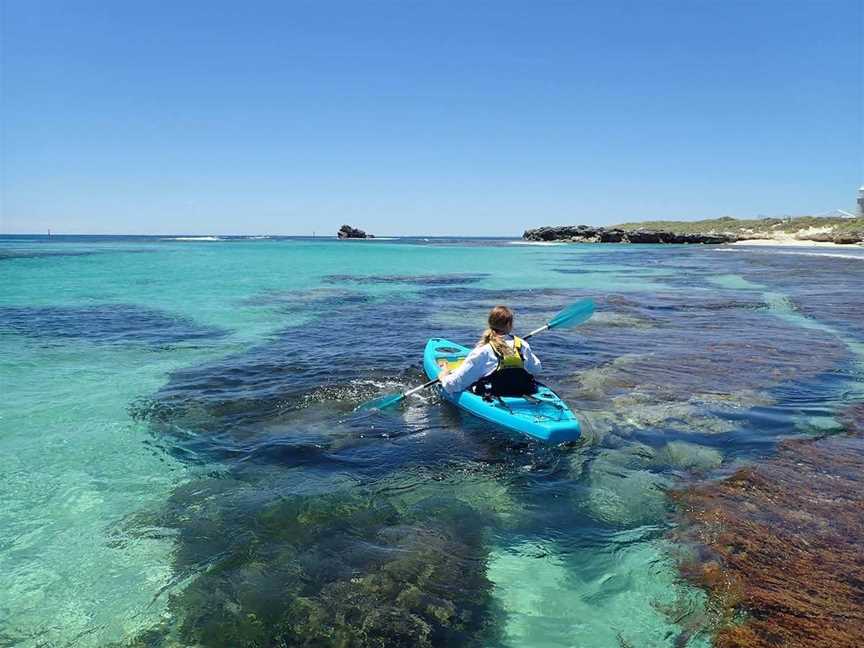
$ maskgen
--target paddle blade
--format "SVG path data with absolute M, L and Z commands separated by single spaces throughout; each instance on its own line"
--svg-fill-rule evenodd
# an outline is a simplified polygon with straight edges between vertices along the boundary
M 593 314 L 595 310 L 595 305 L 592 299 L 586 299 L 578 301 L 562 311 L 551 320 L 548 323 L 549 328 L 554 328 L 564 326 L 573 326 L 581 323 L 589 319 Z
M 401 394 L 389 394 L 366 402 L 356 407 L 354 411 L 361 411 L 382 410 L 392 406 L 400 402 L 405 396 Z

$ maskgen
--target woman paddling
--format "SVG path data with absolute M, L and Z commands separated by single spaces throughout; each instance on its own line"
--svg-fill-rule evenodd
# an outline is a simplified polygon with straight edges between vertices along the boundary
M 512 334 L 514 314 L 507 306 L 496 306 L 489 312 L 487 329 L 475 347 L 455 370 L 451 372 L 446 362 L 439 363 L 441 370 L 438 376 L 443 388 L 450 394 L 469 389 L 479 395 L 492 397 L 529 395 L 537 392 L 537 384 L 533 375 L 541 369 L 541 364 L 527 342 Z

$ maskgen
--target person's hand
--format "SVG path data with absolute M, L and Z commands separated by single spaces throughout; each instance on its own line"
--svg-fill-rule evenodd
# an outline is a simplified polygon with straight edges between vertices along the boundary
M 445 376 L 449 374 L 450 370 L 448 365 L 445 360 L 441 360 L 438 364 L 441 370 L 437 376 L 439 380 Z

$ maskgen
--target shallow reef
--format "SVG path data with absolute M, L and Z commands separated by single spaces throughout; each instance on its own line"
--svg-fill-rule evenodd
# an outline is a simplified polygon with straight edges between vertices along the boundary
M 864 554 L 859 541 L 864 535 L 864 404 L 856 404 L 838 416 L 847 433 L 822 438 L 782 441 L 775 456 L 762 463 L 739 471 L 723 481 L 688 488 L 673 495 L 684 520 L 679 539 L 696 544 L 698 556 L 683 563 L 684 574 L 709 592 L 717 630 L 716 648 L 784 646 L 790 648 L 859 648 L 864 642 Z
M 19 250 L 9 248 L 0 250 L 0 262 L 7 261 L 13 261 L 21 259 L 37 259 L 59 257 L 75 257 L 92 256 L 114 254 L 147 254 L 153 251 L 144 249 L 102 250 L 50 250 L 46 249 L 40 250 L 23 249 Z
M 157 529 L 176 541 L 175 580 L 165 622 L 136 639 L 134 646 L 506 646 L 495 632 L 533 639 L 532 603 L 522 609 L 522 585 L 506 581 L 535 541 L 553 556 L 578 556 L 582 550 L 557 529 L 591 529 L 593 534 L 665 533 L 671 512 L 667 491 L 682 477 L 710 474 L 791 430 L 776 422 L 746 449 L 739 441 L 729 453 L 723 440 L 739 434 L 751 410 L 772 406 L 787 384 L 816 385 L 850 353 L 842 342 L 824 330 L 807 329 L 775 316 L 760 294 L 718 287 L 684 294 L 672 288 L 640 296 L 619 292 L 598 298 L 601 314 L 575 331 L 550 331 L 538 343 L 546 379 L 577 409 L 595 434 L 582 449 L 548 449 L 504 434 L 445 405 L 436 408 L 433 392 L 414 399 L 400 409 L 361 416 L 350 413 L 355 404 L 386 391 L 398 391 L 421 381 L 420 354 L 430 331 L 460 340 L 475 340 L 487 308 L 500 301 L 519 304 L 520 327 L 545 322 L 563 305 L 586 295 L 576 288 L 498 291 L 454 283 L 445 291 L 431 287 L 453 281 L 452 276 L 330 277 L 343 285 L 314 290 L 260 293 L 246 304 L 310 315 L 312 325 L 291 324 L 250 348 L 174 372 L 162 389 L 130 406 L 132 417 L 149 422 L 154 443 L 189 463 L 218 464 L 221 478 L 196 480 L 178 489 L 166 509 L 131 522 L 131 534 Z M 696 645 L 686 638 L 701 632 L 701 611 L 684 618 L 676 607 L 661 624 L 663 637 L 648 645 Z M 547 574 L 555 592 L 571 591 L 581 561 L 564 558 Z M 353 294 L 366 281 L 395 284 L 400 294 Z M 595 599 L 603 599 L 617 584 L 598 579 Z M 558 627 L 568 610 L 554 608 L 544 623 Z M 621 645 L 636 645 L 637 627 L 622 634 Z M 346 363 L 345 341 L 359 339 Z M 422 304 L 401 294 L 413 290 L 423 295 Z M 616 606 L 639 605 L 622 595 Z M 538 607 L 557 597 L 538 596 Z M 571 627 L 562 622 L 561 643 Z
M 97 304 L 90 306 L 68 307 L 57 306 L 29 307 L 0 307 L 0 331 L 6 331 L 55 343 L 56 340 L 81 339 L 96 343 L 111 344 L 119 343 L 161 345 L 224 337 L 229 332 L 215 327 L 202 325 L 185 318 L 140 306 L 127 304 Z
M 320 446 L 331 450 L 343 442 L 353 443 L 371 427 L 349 416 L 354 406 L 383 392 L 400 391 L 425 379 L 419 363 L 429 332 L 442 330 L 428 323 L 440 314 L 439 301 L 427 307 L 394 295 L 377 300 L 375 308 L 358 309 L 346 301 L 342 290 L 326 290 L 263 294 L 256 297 L 256 304 L 292 308 L 312 304 L 320 321 L 300 326 L 287 326 L 262 343 L 221 358 L 173 372 L 165 385 L 149 397 L 139 399 L 128 407 L 132 419 L 148 421 L 155 436 L 172 453 L 212 460 L 230 460 L 255 450 L 263 461 L 267 444 L 274 443 L 287 452 L 286 436 L 292 436 L 294 445 L 303 445 L 300 458 L 289 458 L 282 452 L 273 459 L 291 465 L 307 461 L 306 451 L 321 456 Z M 475 340 L 485 312 L 502 295 L 494 291 L 453 288 L 468 291 L 467 299 L 481 301 L 477 325 L 464 324 L 461 339 Z M 572 362 L 572 345 L 552 340 L 545 354 L 553 380 L 558 366 Z M 406 431 L 406 426 L 388 420 L 368 421 L 381 429 Z M 344 347 L 333 341 L 355 339 L 361 330 L 363 343 L 354 345 L 347 359 Z M 345 415 L 346 425 L 333 423 L 334 411 Z M 545 293 L 531 296 L 536 302 L 545 299 Z M 559 296 L 560 301 L 573 301 L 573 296 Z M 522 310 L 531 313 L 531 305 Z
M 158 528 L 179 538 L 174 567 L 179 579 L 188 579 L 188 585 L 170 596 L 166 621 L 126 644 L 135 647 L 191 645 L 232 648 L 239 646 L 391 647 L 476 646 L 495 644 L 491 583 L 486 576 L 485 517 L 458 499 L 431 497 L 403 506 L 356 494 L 274 497 L 263 503 L 253 488 L 243 488 L 228 480 L 204 479 L 179 488 L 164 511 L 130 519 L 126 533 L 148 533 Z
M 858 286 L 864 269 L 861 259 L 824 255 L 817 258 L 805 251 L 776 254 L 754 254 L 746 256 L 746 266 L 739 272 L 750 280 L 764 283 L 767 279 L 773 288 L 789 293 L 794 307 L 802 314 L 859 337 L 864 336 L 864 310 L 860 306 L 860 290 Z M 807 255 L 808 264 L 800 264 L 801 254 Z
M 320 312 L 324 309 L 333 308 L 349 305 L 357 305 L 371 303 L 373 298 L 362 293 L 336 288 L 316 288 L 305 290 L 273 290 L 260 293 L 239 300 L 239 306 L 265 307 L 289 314 L 308 314 L 304 311 Z
M 423 275 L 365 275 L 343 274 L 327 275 L 321 280 L 325 283 L 333 284 L 350 283 L 369 285 L 382 284 L 403 284 L 425 286 L 465 285 L 479 282 L 490 275 L 482 273 L 479 274 L 445 274 Z
M 685 295 L 677 293 L 655 293 L 639 301 L 625 294 L 613 294 L 599 300 L 605 321 L 589 321 L 579 329 L 583 344 L 595 360 L 594 366 L 578 369 L 558 390 L 583 417 L 595 437 L 601 438 L 608 434 L 643 437 L 648 433 L 658 437 L 651 444 L 660 444 L 659 434 L 676 436 L 688 441 L 737 433 L 743 426 L 758 427 L 760 437 L 790 433 L 769 416 L 747 421 L 756 409 L 770 409 L 786 393 L 805 388 L 815 401 L 835 388 L 832 373 L 853 360 L 849 348 L 831 332 L 778 318 L 759 294 L 716 290 Z M 608 319 L 618 319 L 618 326 L 607 326 Z

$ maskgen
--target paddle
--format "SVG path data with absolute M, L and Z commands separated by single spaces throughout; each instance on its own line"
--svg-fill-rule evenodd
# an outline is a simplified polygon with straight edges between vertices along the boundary
M 527 339 L 546 330 L 568 326 L 574 326 L 582 323 L 590 318 L 594 313 L 595 305 L 592 299 L 584 299 L 569 306 L 560 312 L 543 326 L 525 335 L 522 339 Z M 438 383 L 440 379 L 436 378 L 402 393 L 389 394 L 364 403 L 358 406 L 355 411 L 383 410 L 400 402 L 411 395 Z
M 560 312 L 545 325 L 531 332 L 522 338 L 527 339 L 543 331 L 564 326 L 574 326 L 582 323 L 589 319 L 593 314 L 595 310 L 595 305 L 592 299 L 584 299 L 571 305 Z

